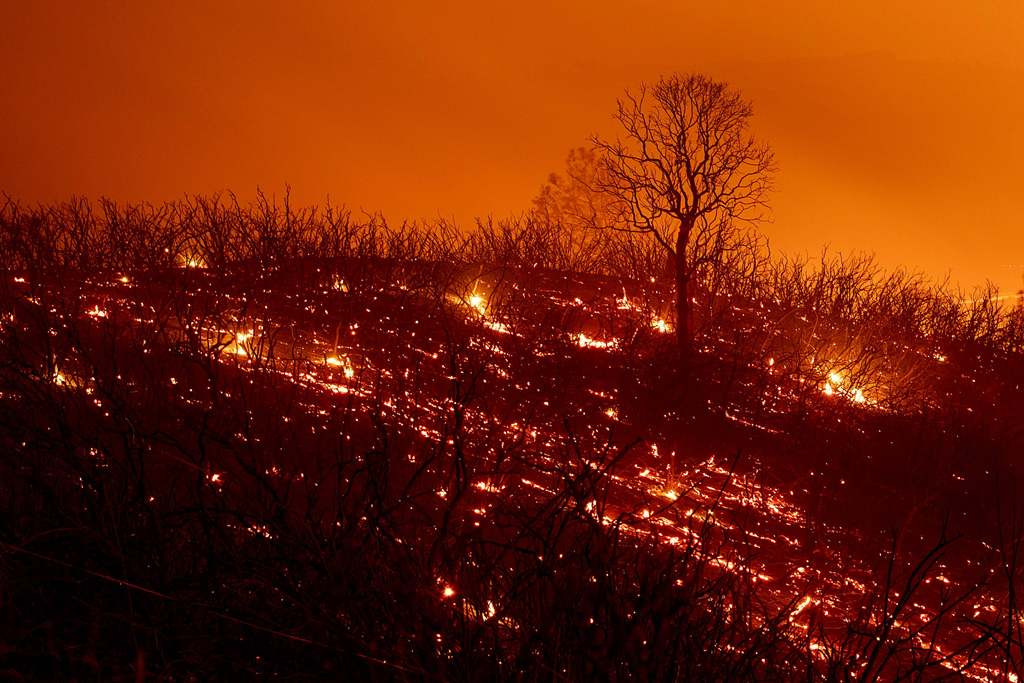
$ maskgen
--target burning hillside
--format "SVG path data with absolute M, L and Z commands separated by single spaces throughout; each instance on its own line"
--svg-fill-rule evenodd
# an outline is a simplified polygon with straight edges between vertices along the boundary
M 885 318 L 841 285 L 830 294 L 791 265 L 697 292 L 700 336 L 692 357 L 677 353 L 670 293 L 659 278 L 569 269 L 497 249 L 510 226 L 455 243 L 439 232 L 413 240 L 383 225 L 353 226 L 332 245 L 278 228 L 282 242 L 254 242 L 244 251 L 209 230 L 183 239 L 139 244 L 121 261 L 113 239 L 101 263 L 74 263 L 105 252 L 34 243 L 24 221 L 8 206 L 5 221 L 9 260 L 0 289 L 4 595 L 5 665 L 63 676 L 123 677 L 130 669 L 174 678 L 248 673 L 463 678 L 550 676 L 891 678 L 959 673 L 983 681 L 1016 675 L 1021 656 L 1016 599 L 1021 520 L 1015 501 L 1022 365 L 1009 317 L 995 319 L 988 336 L 967 333 L 975 319 L 938 296 L 902 311 L 884 299 Z M 904 279 L 878 291 L 920 291 Z

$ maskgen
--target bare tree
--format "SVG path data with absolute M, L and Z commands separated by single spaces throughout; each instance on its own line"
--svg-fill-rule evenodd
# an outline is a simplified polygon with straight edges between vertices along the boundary
M 579 147 L 569 150 L 564 174 L 551 173 L 533 201 L 533 209 L 546 223 L 558 225 L 564 230 L 586 229 L 598 223 L 604 222 L 615 215 L 614 198 L 596 189 L 608 180 L 604 176 L 604 168 L 599 150 L 587 147 Z
M 694 241 L 713 240 L 714 233 L 740 222 L 757 222 L 763 218 L 774 172 L 773 150 L 756 140 L 748 130 L 753 107 L 735 89 L 702 75 L 674 75 L 661 78 L 652 88 L 643 84 L 637 94 L 627 91 L 619 102 L 615 116 L 625 135 L 612 141 L 596 136 L 591 140 L 601 159 L 602 171 L 594 176 L 595 189 L 610 197 L 614 219 L 601 227 L 651 234 L 666 251 L 675 276 L 677 341 L 684 353 L 693 346 L 691 283 L 696 269 L 692 257 Z

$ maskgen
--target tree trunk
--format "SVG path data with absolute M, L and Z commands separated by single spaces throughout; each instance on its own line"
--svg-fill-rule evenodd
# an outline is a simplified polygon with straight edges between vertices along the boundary
M 690 277 L 685 263 L 679 263 L 677 268 L 676 279 L 676 334 L 679 350 L 687 354 L 692 350 L 693 339 L 692 334 L 692 304 L 689 294 L 689 285 Z
M 675 256 L 676 314 L 676 334 L 679 351 L 686 357 L 693 351 L 692 311 L 692 303 L 690 293 L 691 272 L 688 256 L 688 244 L 691 226 L 684 225 L 680 226 L 677 237 Z

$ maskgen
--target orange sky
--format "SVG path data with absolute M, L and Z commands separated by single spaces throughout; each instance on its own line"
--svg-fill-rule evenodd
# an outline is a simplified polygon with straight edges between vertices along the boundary
M 191 2 L 48 2 L 0 3 L 0 189 L 28 201 L 48 201 L 78 194 L 151 201 L 227 188 L 249 196 L 257 185 L 279 190 L 288 182 L 302 201 L 333 200 L 399 217 L 501 214 L 525 207 L 549 171 L 560 169 L 567 151 L 594 131 L 609 132 L 614 99 L 623 88 L 671 71 L 701 71 L 733 83 L 755 102 L 755 129 L 776 148 L 780 171 L 770 234 L 777 248 L 816 252 L 822 245 L 875 251 L 887 265 L 906 264 L 938 277 L 948 271 L 968 285 L 990 278 L 1008 290 L 1022 287 L 1024 237 L 1017 204 L 1024 178 L 1024 94 L 1020 89 L 1024 51 L 1024 6 L 1016 2 L 865 2 L 838 10 L 839 3 L 731 2 L 438 2 L 223 3 Z

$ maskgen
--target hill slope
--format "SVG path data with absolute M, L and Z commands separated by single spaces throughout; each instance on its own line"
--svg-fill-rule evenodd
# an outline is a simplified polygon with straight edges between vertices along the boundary
M 1021 359 L 926 343 L 878 353 L 836 319 L 794 319 L 766 302 L 726 297 L 729 323 L 704 338 L 698 358 L 682 363 L 673 350 L 664 297 L 652 283 L 562 272 L 385 259 L 293 259 L 266 269 L 242 263 L 220 271 L 195 266 L 93 274 L 14 275 L 2 284 L 2 406 L 3 666 L 50 676 L 129 677 L 134 670 L 172 677 L 257 673 L 462 678 L 502 677 L 873 678 L 958 672 L 988 680 L 1020 665 L 1015 599 L 1022 514 L 1013 507 L 1019 447 Z M 793 349 L 816 339 L 812 365 Z

